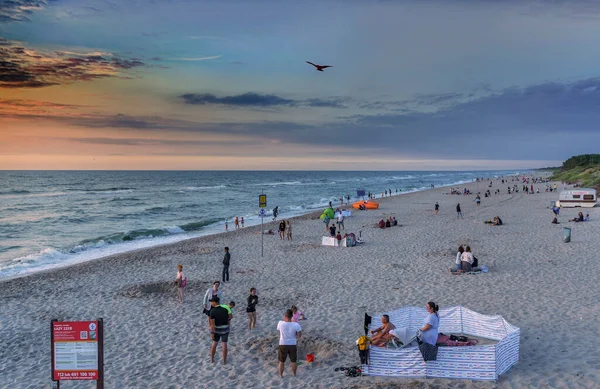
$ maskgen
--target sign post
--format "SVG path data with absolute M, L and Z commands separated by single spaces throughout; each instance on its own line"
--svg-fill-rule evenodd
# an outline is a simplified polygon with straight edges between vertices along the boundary
M 92 321 L 78 321 L 60 322 L 55 319 L 51 321 L 51 363 L 52 379 L 54 383 L 53 387 L 60 389 L 60 381 L 67 380 L 95 380 L 97 389 L 103 389 L 104 368 L 103 353 L 103 318 Z
M 267 205 L 267 198 L 266 193 L 265 195 L 264 192 L 259 195 L 259 209 L 260 207 L 259 215 L 261 218 L 261 257 L 265 256 L 264 255 L 263 242 L 264 244 L 264 233 L 263 226 L 264 216 L 266 216 L 266 212 L 265 209 Z

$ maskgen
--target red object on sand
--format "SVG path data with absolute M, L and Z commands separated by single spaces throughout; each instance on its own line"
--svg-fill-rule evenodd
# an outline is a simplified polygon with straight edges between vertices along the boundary
M 307 354 L 306 356 L 306 360 L 308 363 L 312 363 L 314 362 L 314 358 L 315 358 L 313 354 Z

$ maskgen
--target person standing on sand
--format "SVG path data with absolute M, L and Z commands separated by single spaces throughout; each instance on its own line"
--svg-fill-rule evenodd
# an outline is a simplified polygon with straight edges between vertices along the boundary
M 439 205 L 437 201 L 435 204 L 435 214 L 438 215 L 439 209 Z
M 344 219 L 343 212 L 344 211 L 340 210 L 337 221 L 338 225 L 338 230 L 340 231 L 343 229 L 345 229 L 344 224 Z
M 214 281 L 213 286 L 207 290 L 204 296 L 203 301 L 203 313 L 208 316 L 209 316 L 212 308 L 211 301 L 214 297 L 222 298 L 222 293 L 219 289 L 220 281 Z M 210 325 L 210 318 L 209 323 Z
M 278 352 L 278 358 L 279 362 L 278 366 L 278 370 L 280 377 L 283 377 L 284 367 L 286 360 L 289 354 L 291 364 L 292 374 L 296 377 L 297 363 L 297 339 L 301 339 L 301 333 L 302 329 L 298 323 L 292 321 L 292 311 L 288 309 L 285 314 L 283 320 L 278 322 L 277 329 L 280 333 L 279 347 Z
M 226 309 L 220 306 L 220 301 L 219 297 L 213 297 L 211 300 L 212 309 L 210 310 L 209 319 L 212 342 L 210 353 L 210 362 L 214 364 L 214 358 L 219 340 L 222 342 L 222 348 L 223 364 L 227 365 L 227 345 L 230 328 L 230 324 L 231 316 Z
M 279 224 L 278 233 L 281 240 L 283 240 L 285 235 L 286 224 L 285 220 L 282 220 Z
M 276 221 L 278 214 L 279 213 L 278 206 L 276 206 L 273 210 L 273 221 Z
M 460 204 L 458 203 L 456 207 L 457 217 L 458 218 L 463 218 L 463 216 L 461 210 Z
M 224 250 L 225 254 L 222 263 L 223 263 L 222 278 L 222 282 L 225 283 L 226 281 L 229 282 L 229 272 L 230 258 L 229 247 L 225 247 Z
M 235 227 L 235 229 L 239 229 L 240 228 L 239 223 L 239 219 L 237 215 L 235 218 L 235 223 L 234 221 Z
M 177 290 L 179 302 L 181 305 L 184 301 L 184 289 L 186 286 L 187 282 L 187 278 L 184 277 L 183 272 L 183 266 L 184 265 L 180 264 L 178 266 L 178 270 L 175 282 L 175 286 L 177 287 Z
M 256 325 L 256 306 L 258 303 L 258 297 L 256 294 L 256 288 L 250 288 L 250 294 L 247 299 L 247 306 L 246 310 L 248 318 L 248 329 L 254 329 Z
M 292 228 L 291 224 L 289 220 L 287 220 L 286 223 L 287 223 L 286 230 L 286 235 L 287 239 L 291 241 L 292 239 Z
M 225 230 L 228 231 L 228 222 L 226 219 L 225 226 Z
M 244 218 L 242 215 L 240 222 L 241 220 L 241 227 L 244 228 Z

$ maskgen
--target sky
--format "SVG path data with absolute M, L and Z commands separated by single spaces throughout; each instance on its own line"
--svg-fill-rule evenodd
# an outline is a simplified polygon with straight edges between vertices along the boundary
M 0 0 L 0 169 L 83 170 L 461 170 L 518 169 L 557 166 L 573 155 L 598 152 L 600 133 L 600 2 L 593 0 L 322 0 L 318 1 L 256 0 Z M 332 66 L 320 72 L 305 61 Z

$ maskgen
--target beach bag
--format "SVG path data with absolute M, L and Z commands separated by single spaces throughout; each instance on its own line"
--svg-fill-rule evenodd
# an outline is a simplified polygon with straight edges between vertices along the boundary
M 473 257 L 473 261 L 472 266 L 473 268 L 478 267 L 478 259 L 475 257 Z
M 438 347 L 422 341 L 418 339 L 419 346 L 418 346 L 421 353 L 424 361 L 433 361 L 437 359 L 437 357 Z
M 366 336 L 360 336 L 357 342 L 358 348 L 361 351 L 367 350 L 369 347 L 369 343 L 370 341 L 368 337 Z
M 369 330 L 369 326 L 372 322 L 372 317 L 365 313 L 364 322 L 364 330 L 365 336 L 368 334 Z
M 179 288 L 183 288 L 187 286 L 187 277 L 183 278 L 180 282 Z

